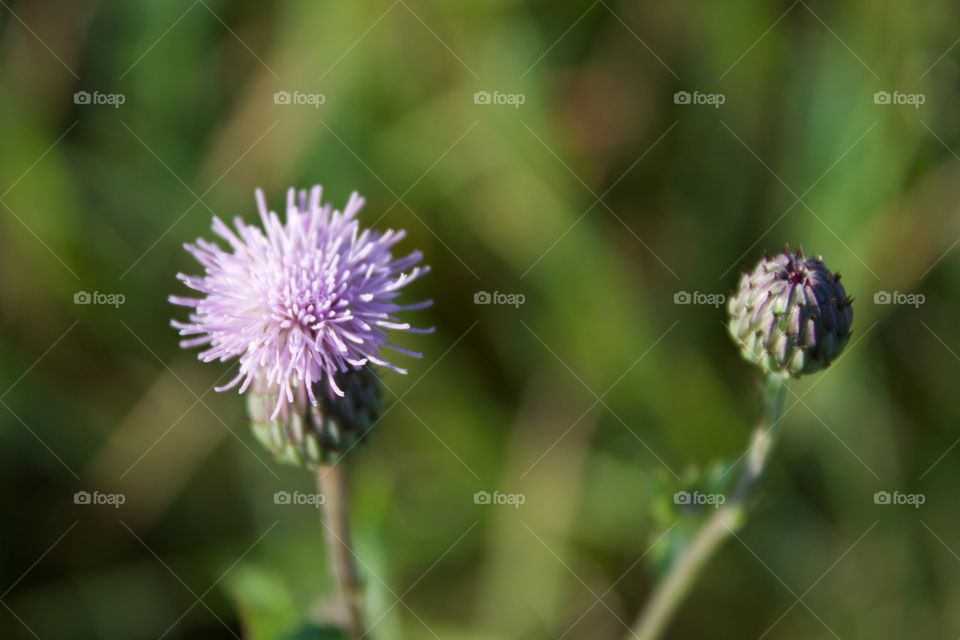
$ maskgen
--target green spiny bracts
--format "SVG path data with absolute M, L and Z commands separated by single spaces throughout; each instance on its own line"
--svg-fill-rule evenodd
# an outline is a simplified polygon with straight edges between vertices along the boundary
M 263 391 L 265 385 L 254 383 L 248 396 L 248 410 L 254 435 L 280 462 L 309 467 L 332 463 L 352 450 L 366 438 L 381 414 L 380 380 L 368 365 L 335 375 L 335 382 L 344 393 L 343 398 L 330 393 L 325 383 L 317 383 L 314 390 L 319 401 L 319 406 L 312 406 L 303 393 L 287 406 L 272 420 L 271 413 L 277 401 L 275 396 Z
M 787 249 L 772 257 L 765 254 L 753 270 L 742 274 L 737 292 L 728 301 L 730 334 L 738 344 L 744 357 L 760 366 L 767 374 L 796 377 L 824 369 L 837 358 L 849 341 L 853 316 L 852 302 L 840 282 L 840 275 L 829 272 L 820 255 L 815 258 L 806 257 L 800 248 L 794 254 Z

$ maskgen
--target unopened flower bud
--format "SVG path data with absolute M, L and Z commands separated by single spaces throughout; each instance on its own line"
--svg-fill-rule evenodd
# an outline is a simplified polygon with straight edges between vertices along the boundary
M 728 303 L 729 331 L 746 359 L 757 364 L 769 374 L 795 377 L 824 369 L 837 358 L 849 341 L 853 316 L 852 303 L 840 282 L 840 275 L 829 272 L 821 257 L 805 257 L 800 249 L 792 254 L 788 249 L 772 257 L 765 255 L 753 270 L 742 274 L 738 289 Z

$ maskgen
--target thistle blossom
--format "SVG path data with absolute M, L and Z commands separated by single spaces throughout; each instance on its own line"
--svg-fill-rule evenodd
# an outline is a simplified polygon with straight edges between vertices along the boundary
M 321 186 L 314 186 L 310 191 L 289 189 L 285 224 L 268 208 L 262 190 L 255 191 L 263 229 L 234 218 L 235 231 L 215 216 L 211 230 L 229 244 L 229 251 L 203 239 L 183 246 L 205 268 L 204 276 L 176 275 L 179 280 L 204 296 L 200 298 L 169 297 L 171 303 L 192 308 L 188 322 L 171 322 L 184 338 L 182 348 L 207 346 L 198 356 L 203 362 L 239 358 L 239 374 L 217 392 L 239 386 L 242 394 L 256 381 L 278 396 L 272 417 L 276 418 L 283 408 L 306 396 L 315 407 L 318 403 L 314 386 L 323 381 L 334 395 L 345 395 L 335 380 L 336 374 L 373 363 L 406 374 L 380 354 L 385 347 L 417 358 L 421 355 L 389 343 L 385 333 L 390 329 L 418 333 L 432 331 L 414 328 L 396 318 L 396 312 L 425 308 L 431 301 L 402 306 L 394 302 L 402 288 L 430 270 L 420 265 L 422 254 L 416 251 L 395 260 L 390 249 L 405 236 L 405 232 L 361 230 L 355 217 L 365 201 L 354 191 L 342 212 L 321 201 Z

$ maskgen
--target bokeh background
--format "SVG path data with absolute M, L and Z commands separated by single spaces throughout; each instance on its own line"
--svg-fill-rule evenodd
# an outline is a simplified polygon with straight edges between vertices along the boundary
M 0 570 L 0 629 L 4 638 L 314 638 L 334 604 L 315 507 L 275 504 L 277 491 L 314 493 L 310 473 L 273 463 L 248 432 L 243 399 L 211 390 L 232 368 L 198 363 L 169 326 L 176 273 L 199 270 L 180 245 L 209 234 L 212 215 L 255 220 L 255 186 L 281 211 L 286 187 L 323 183 L 327 199 L 342 205 L 353 189 L 366 196 L 365 224 L 409 231 L 402 249 L 422 249 L 434 271 L 407 293 L 436 302 L 416 319 L 437 332 L 400 341 L 426 354 L 405 376 L 385 375 L 387 413 L 352 467 L 356 532 L 376 638 L 622 638 L 659 576 L 709 510 L 674 505 L 676 490 L 721 492 L 761 410 L 755 371 L 738 357 L 715 302 L 764 251 L 797 244 L 824 257 L 855 298 L 855 339 L 832 369 L 793 385 L 781 439 L 749 523 L 709 565 L 667 634 L 671 638 L 954 638 L 960 635 L 957 423 L 960 142 L 957 4 L 933 1 L 481 2 L 179 1 L 2 0 L 0 9 L 0 475 L 3 487 Z M 486 491 L 523 504 L 476 504 L 475 493 Z M 522 304 L 476 304 L 480 292 L 498 293 Z M 878 490 L 923 504 L 876 504 Z M 81 491 L 124 503 L 76 504 Z

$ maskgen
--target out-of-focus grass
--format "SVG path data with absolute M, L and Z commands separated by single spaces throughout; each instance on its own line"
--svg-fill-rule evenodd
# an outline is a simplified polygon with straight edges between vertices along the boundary
M 178 349 L 166 295 L 178 289 L 173 274 L 197 269 L 179 245 L 209 232 L 211 215 L 254 217 L 252 190 L 261 185 L 278 209 L 286 186 L 322 183 L 335 203 L 355 189 L 367 196 L 366 223 L 408 229 L 407 248 L 421 248 L 435 271 L 411 293 L 437 301 L 419 320 L 438 332 L 403 342 L 427 355 L 406 377 L 386 376 L 389 413 L 354 467 L 356 525 L 378 638 L 618 638 L 698 517 L 673 510 L 671 493 L 716 460 L 735 460 L 758 413 L 754 374 L 726 338 L 721 307 L 674 305 L 676 291 L 725 293 L 760 252 L 789 242 L 823 254 L 857 300 L 854 344 L 830 371 L 800 384 L 751 526 L 709 566 L 669 637 L 863 638 L 937 637 L 958 634 L 955 515 L 957 330 L 955 326 L 958 218 L 956 7 L 946 3 L 771 3 L 743 0 L 686 6 L 657 3 L 559 3 L 75 2 L 44 0 L 0 8 L 0 320 L 0 466 L 6 488 L 0 622 L 6 637 L 94 638 L 225 637 L 244 631 L 267 638 L 330 617 L 332 598 L 314 509 L 274 505 L 275 491 L 311 491 L 309 474 L 273 465 L 247 432 L 241 399 L 208 391 L 229 367 L 203 366 Z M 78 490 L 124 493 L 121 509 L 74 505 Z M 924 494 L 922 508 L 874 505 L 877 490 Z M 477 490 L 525 494 L 521 508 L 475 505 Z M 927 297 L 921 307 L 873 304 L 877 291 L 917 292 Z M 119 308 L 73 304 L 78 290 L 124 294 Z M 274 104 L 275 91 L 325 94 L 319 108 Z M 674 104 L 676 91 L 724 94 L 721 108 Z M 874 104 L 875 91 L 924 94 L 920 108 Z M 477 291 L 523 293 L 520 307 L 474 305 Z M 73 104 L 75 91 L 124 94 L 121 107 Z M 474 104 L 476 91 L 523 94 L 521 107 Z

